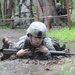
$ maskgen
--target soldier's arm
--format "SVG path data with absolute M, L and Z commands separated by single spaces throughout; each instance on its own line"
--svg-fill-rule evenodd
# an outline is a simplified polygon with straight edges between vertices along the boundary
M 13 44 L 13 48 L 19 49 L 19 50 L 23 48 L 24 43 L 27 37 L 26 35 L 23 37 L 21 37 L 17 40 L 19 41 L 17 41 Z

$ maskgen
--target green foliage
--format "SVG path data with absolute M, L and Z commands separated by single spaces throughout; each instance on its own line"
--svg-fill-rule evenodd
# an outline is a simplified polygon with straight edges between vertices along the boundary
M 25 74 L 28 75 L 30 74 Z
M 75 27 L 72 27 L 70 31 L 68 27 L 64 27 L 64 28 L 55 29 L 49 32 L 47 32 L 47 36 L 52 38 L 56 38 L 64 42 L 73 41 L 75 41 Z
M 71 63 L 69 58 L 67 58 L 65 63 L 62 67 L 61 70 L 61 74 L 59 75 L 75 75 L 75 67 L 72 66 L 67 69 L 67 65 L 69 65 Z

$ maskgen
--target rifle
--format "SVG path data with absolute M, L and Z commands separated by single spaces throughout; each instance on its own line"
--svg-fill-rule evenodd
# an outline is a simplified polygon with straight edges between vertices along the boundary
M 74 53 L 70 53 L 70 51 L 69 50 L 65 51 L 61 51 L 49 50 L 48 53 L 49 55 L 54 56 L 68 56 L 75 55 Z M 3 54 L 3 58 L 4 56 L 6 60 L 8 58 L 12 55 L 16 55 L 16 51 L 17 52 L 19 51 L 16 49 L 0 49 L 0 52 L 4 53 Z M 31 54 L 35 55 L 37 53 L 34 52 Z M 35 56 L 34 55 L 34 57 L 35 57 Z

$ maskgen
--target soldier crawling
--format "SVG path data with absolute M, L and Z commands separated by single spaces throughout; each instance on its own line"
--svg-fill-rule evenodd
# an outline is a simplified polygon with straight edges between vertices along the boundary
M 15 54 L 20 57 L 30 54 L 29 55 L 29 57 L 31 53 L 34 52 L 37 54 L 38 53 L 39 54 L 43 54 L 41 53 L 47 54 L 48 52 L 48 50 L 55 50 L 52 44 L 52 42 L 50 38 L 46 38 L 46 25 L 41 22 L 33 22 L 27 30 L 27 35 L 26 35 L 24 44 L 21 50 L 20 50 Z
M 46 29 L 47 31 L 46 26 L 44 23 L 37 21 L 34 22 L 33 21 L 27 30 L 26 35 L 20 38 L 19 37 L 19 41 L 12 45 L 12 48 L 14 48 L 18 50 L 18 52 L 16 54 L 17 57 L 27 57 L 25 58 L 29 57 L 27 58 L 38 59 L 42 59 L 40 58 L 41 56 L 44 60 L 44 57 L 48 59 L 49 58 L 50 60 L 50 52 L 48 51 L 53 50 L 55 50 L 55 48 L 54 48 L 52 40 L 50 38 L 46 37 Z

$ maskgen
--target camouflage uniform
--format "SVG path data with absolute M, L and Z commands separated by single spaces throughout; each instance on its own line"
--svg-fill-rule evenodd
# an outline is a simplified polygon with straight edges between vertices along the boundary
M 45 24 L 41 23 L 43 22 L 39 22 L 35 21 L 37 22 L 33 22 L 29 27 L 27 30 L 27 31 L 26 35 L 18 39 L 20 40 L 12 46 L 14 47 L 12 48 L 16 48 L 20 50 L 21 49 L 25 49 L 30 48 L 28 49 L 32 51 L 30 52 L 33 52 L 37 49 L 35 48 L 39 48 L 34 46 L 31 44 L 31 36 L 30 35 L 34 36 L 38 38 L 43 38 L 43 40 L 41 44 L 39 45 L 42 46 L 42 45 L 44 46 L 49 49 L 48 50 L 48 51 L 51 50 L 55 50 L 55 48 L 53 46 L 52 40 L 50 38 L 46 37 L 46 28 Z M 46 55 L 48 53 L 40 52 L 36 52 L 36 55 L 34 52 L 31 57 L 36 57 L 37 59 L 37 55 L 42 56 Z M 28 56 L 28 55 L 27 54 L 27 56 Z M 29 54 L 29 56 L 30 56 L 30 55 Z
M 20 25 L 20 21 L 19 14 L 17 13 L 15 13 L 14 21 L 14 25 L 12 26 L 12 30 L 13 29 Z
M 21 10 L 21 17 L 23 18 L 22 21 L 24 26 L 27 27 L 30 25 L 30 20 L 27 19 L 27 20 L 24 18 L 29 18 L 30 16 L 30 0 L 25 0 L 23 3 L 23 0 L 20 0 Z
M 47 31 L 45 24 L 44 24 L 41 22 L 36 21 L 36 22 L 31 23 L 31 24 L 27 30 L 26 35 L 19 38 L 19 41 L 17 43 L 16 42 L 14 46 L 15 48 L 22 47 L 22 46 L 27 39 L 29 38 L 30 39 L 29 35 L 32 35 L 39 38 L 43 38 L 43 40 L 42 44 L 48 48 L 50 50 L 54 50 L 53 44 L 51 39 L 47 37 L 46 36 L 46 29 Z M 40 31 L 41 33 L 42 34 L 39 33 Z
M 19 39 L 17 42 L 13 43 L 13 46 L 11 47 L 19 49 L 23 48 L 23 46 L 26 40 L 30 38 L 26 35 L 24 36 L 23 36 L 20 38 Z M 47 37 L 45 39 L 44 37 L 42 44 L 50 50 L 54 50 L 56 48 L 53 47 L 53 43 L 51 39 Z

